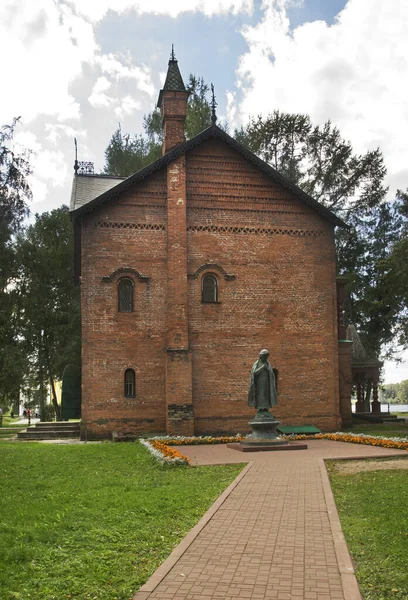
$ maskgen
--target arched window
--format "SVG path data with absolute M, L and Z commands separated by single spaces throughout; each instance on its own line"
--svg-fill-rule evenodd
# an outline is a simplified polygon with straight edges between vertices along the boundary
M 218 284 L 217 277 L 212 274 L 205 274 L 202 279 L 202 302 L 207 303 L 214 303 L 218 302 Z
M 118 312 L 133 312 L 133 289 L 134 285 L 132 280 L 128 278 L 121 278 L 118 283 Z
M 124 382 L 124 395 L 128 398 L 135 397 L 135 371 L 132 369 L 128 369 L 125 371 Z

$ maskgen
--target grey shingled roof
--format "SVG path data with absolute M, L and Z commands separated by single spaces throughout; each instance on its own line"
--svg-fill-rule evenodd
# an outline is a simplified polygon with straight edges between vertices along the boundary
M 74 177 L 72 187 L 70 203 L 70 212 L 74 211 L 90 202 L 92 200 L 112 188 L 125 179 L 123 178 L 99 175 L 78 175 Z
M 355 325 L 351 324 L 347 326 L 347 339 L 353 341 L 352 352 L 352 364 L 356 366 L 358 365 L 370 367 L 378 367 L 382 366 L 382 362 L 375 358 L 369 357 L 367 352 L 356 329 Z
M 174 59 L 169 61 L 168 66 L 168 70 L 165 82 L 162 90 L 177 91 L 185 91 L 185 87 L 178 65 L 178 61 Z
M 162 101 L 163 91 L 168 91 L 187 92 L 178 66 L 178 61 L 175 59 L 170 59 L 168 65 L 168 69 L 166 79 L 162 90 L 160 90 L 157 105 L 160 108 Z
M 193 138 L 180 144 L 152 163 L 126 179 L 121 181 L 116 185 L 85 203 L 72 210 L 74 218 L 86 212 L 90 212 L 97 206 L 104 203 L 130 189 L 137 183 L 173 161 L 177 158 L 210 138 L 218 138 L 242 155 L 274 181 L 293 193 L 302 201 L 314 209 L 335 226 L 348 227 L 345 222 L 328 209 L 302 190 L 296 185 L 234 139 L 214 124 L 203 131 Z

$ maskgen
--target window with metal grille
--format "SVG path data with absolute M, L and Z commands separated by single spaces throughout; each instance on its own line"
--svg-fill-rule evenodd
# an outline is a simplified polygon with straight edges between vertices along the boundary
M 135 397 L 135 373 L 133 369 L 128 369 L 125 371 L 124 384 L 124 393 L 125 397 Z
M 207 303 L 214 303 L 218 302 L 218 284 L 217 277 L 212 274 L 206 274 L 202 279 L 202 302 Z
M 118 312 L 133 312 L 133 280 L 126 278 L 121 278 L 118 284 Z

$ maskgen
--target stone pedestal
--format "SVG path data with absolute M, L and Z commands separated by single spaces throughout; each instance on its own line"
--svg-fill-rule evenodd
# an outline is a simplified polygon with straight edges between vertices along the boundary
M 254 445 L 259 446 L 266 445 L 271 446 L 284 445 L 288 445 L 288 441 L 282 439 L 276 431 L 277 426 L 281 423 L 267 410 L 265 409 L 257 412 L 253 420 L 249 422 L 252 432 L 242 443 L 244 445 Z

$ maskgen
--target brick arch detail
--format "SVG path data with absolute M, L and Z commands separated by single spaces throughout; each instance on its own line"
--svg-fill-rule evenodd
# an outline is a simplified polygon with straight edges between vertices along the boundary
M 223 276 L 226 281 L 231 281 L 236 279 L 235 275 L 227 273 L 223 267 L 217 264 L 213 263 L 207 263 L 200 266 L 194 273 L 188 274 L 188 279 L 197 279 L 201 273 L 209 271 L 208 272 L 212 271 L 216 271 Z
M 107 276 L 102 277 L 102 281 L 105 283 L 110 283 L 122 276 L 132 275 L 142 283 L 148 283 L 151 279 L 147 276 L 142 274 L 137 270 L 130 267 L 120 267 Z

